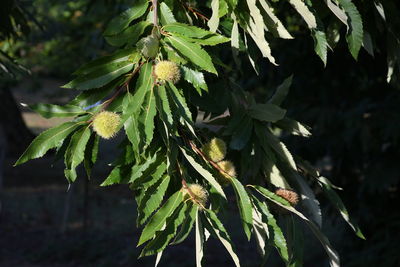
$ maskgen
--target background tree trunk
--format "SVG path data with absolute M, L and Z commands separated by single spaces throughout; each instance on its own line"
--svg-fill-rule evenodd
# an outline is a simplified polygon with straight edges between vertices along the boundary
M 0 98 L 2 102 L 0 106 L 0 125 L 3 129 L 8 149 L 8 155 L 6 156 L 16 157 L 20 156 L 30 143 L 33 140 L 34 136 L 31 132 L 26 126 L 21 114 L 21 112 L 12 94 L 8 88 L 0 88 Z
M 4 168 L 4 161 L 7 148 L 7 145 L 5 133 L 3 128 L 1 124 L 0 125 L 0 217 L 1 219 L 2 208 L 3 188 Z

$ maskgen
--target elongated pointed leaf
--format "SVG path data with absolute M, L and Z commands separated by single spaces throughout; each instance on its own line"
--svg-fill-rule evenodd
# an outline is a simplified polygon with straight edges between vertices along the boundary
M 273 104 L 268 103 L 266 104 L 256 104 L 251 106 L 248 110 L 248 114 L 253 118 L 262 121 L 271 122 L 275 122 L 284 118 L 286 111 L 278 106 Z
M 181 148 L 181 150 L 183 154 L 188 161 L 199 174 L 210 183 L 210 185 L 214 187 L 220 195 L 226 199 L 225 193 L 220 185 L 210 172 L 207 170 L 205 168 L 195 161 L 195 159 L 188 154 L 185 150 L 186 149 Z
M 283 83 L 279 85 L 274 94 L 268 102 L 272 104 L 274 104 L 280 106 L 285 99 L 289 91 L 289 89 L 292 83 L 293 75 L 291 75 L 283 81 Z
M 184 36 L 192 38 L 203 38 L 210 35 L 213 35 L 214 33 L 195 26 L 190 25 L 176 22 L 177 23 L 173 23 L 163 26 L 163 30 L 169 32 L 173 33 L 177 33 Z
M 126 10 L 113 19 L 111 21 L 108 25 L 104 33 L 104 35 L 114 35 L 120 32 L 126 28 L 129 25 L 131 21 L 138 18 L 143 15 L 146 11 L 148 7 L 148 1 L 146 0 L 137 0 L 139 1 L 134 1 L 132 7 Z
M 318 28 L 317 27 L 317 21 L 314 14 L 311 12 L 310 8 L 306 5 L 305 1 L 301 0 L 289 0 L 290 3 L 303 18 L 306 23 L 310 29 Z
M 136 90 L 133 96 L 129 92 L 126 96 L 126 101 L 123 102 L 124 106 L 122 118 L 124 125 L 125 131 L 129 139 L 133 146 L 135 151 L 139 151 L 139 145 L 144 138 L 141 131 L 139 131 L 138 115 L 141 108 L 145 100 L 145 96 L 151 89 L 153 85 L 152 69 L 152 65 L 149 63 L 147 63 L 142 66 L 137 83 Z
M 236 178 L 232 178 L 231 181 L 234 188 L 240 213 L 241 218 L 244 230 L 248 239 L 249 240 L 250 240 L 251 234 L 251 230 L 253 225 L 252 214 L 252 207 L 249 196 L 248 195 L 245 189 L 241 183 Z
M 211 227 L 212 228 L 207 228 L 210 232 L 214 234 L 221 242 L 231 256 L 234 262 L 237 267 L 240 267 L 240 262 L 233 248 L 231 239 L 222 223 L 218 218 L 215 213 L 211 210 L 205 210 L 205 216 L 208 223 Z
M 362 21 L 361 16 L 357 8 L 351 0 L 338 0 L 338 2 L 345 12 L 348 18 L 348 23 L 349 27 L 347 32 L 346 39 L 348 43 L 349 49 L 353 57 L 356 59 L 358 58 L 358 54 L 363 42 L 363 25 Z
M 84 75 L 96 71 L 96 69 L 100 69 L 106 65 L 114 63 L 130 61 L 133 63 L 137 63 L 139 60 L 141 56 L 138 52 L 136 48 L 127 48 L 125 49 L 121 49 L 109 55 L 98 58 L 90 62 L 85 64 L 78 69 L 72 74 L 77 75 Z
M 176 21 L 176 20 L 173 13 L 166 3 L 165 2 L 161 2 L 160 5 L 160 17 L 161 23 L 162 25 L 166 25 L 177 22 Z
M 127 44 L 135 45 L 144 32 L 151 24 L 150 22 L 146 21 L 141 21 L 136 24 L 130 26 L 120 33 L 115 35 L 107 36 L 105 36 L 106 41 L 111 45 L 114 46 L 119 47 L 123 46 Z
M 270 230 L 270 235 L 273 240 L 275 246 L 283 260 L 287 263 L 289 260 L 287 244 L 286 239 L 283 233 L 276 220 L 270 211 L 265 203 L 259 201 L 257 198 L 253 197 L 252 199 L 255 207 L 263 216 L 263 218 L 267 223 L 268 226 Z
M 158 112 L 161 116 L 162 120 L 167 124 L 168 128 L 172 128 L 172 127 L 174 123 L 173 117 L 168 97 L 165 86 L 159 86 L 155 89 L 156 93 L 156 103 Z
M 200 45 L 186 41 L 184 38 L 172 35 L 171 36 L 164 38 L 174 47 L 185 57 L 189 59 L 192 63 L 209 72 L 213 73 L 217 75 L 217 72 L 215 68 L 211 58 L 207 52 L 203 49 L 202 49 Z
M 196 254 L 196 267 L 201 267 L 202 265 L 202 261 L 204 253 L 204 249 L 203 248 L 205 241 L 204 229 L 199 215 L 200 211 L 198 210 L 197 209 L 196 216 L 196 224 L 195 222 L 196 227 L 195 234 Z
M 268 30 L 272 32 L 274 35 L 284 39 L 294 39 L 291 35 L 287 30 L 282 23 L 275 14 L 273 9 L 270 5 L 266 0 L 261 0 L 259 1 L 264 10 L 266 15 L 264 16 L 266 27 L 267 25 Z
M 60 145 L 66 137 L 76 129 L 82 123 L 71 122 L 67 122 L 60 125 L 45 131 L 35 138 L 26 150 L 17 161 L 14 166 L 22 164 L 32 159 L 39 158 L 43 156 L 47 151 Z
M 310 131 L 311 129 L 310 127 L 301 123 L 297 121 L 286 117 L 276 123 L 277 126 L 282 129 L 294 135 L 302 136 L 305 137 L 309 137 L 312 135 Z
M 91 134 L 91 131 L 88 125 L 76 132 L 72 135 L 70 143 L 68 147 L 65 155 L 66 159 L 66 167 L 65 174 L 67 178 L 70 182 L 74 182 L 77 179 L 76 168 L 84 159 L 84 153 Z
M 182 203 L 183 199 L 181 191 L 178 191 L 172 195 L 157 212 L 153 215 L 148 223 L 145 227 L 139 239 L 138 246 L 151 239 L 157 231 L 161 230 L 162 227 L 166 220 L 178 207 Z
M 192 84 L 198 91 L 201 96 L 201 92 L 200 89 L 202 89 L 206 91 L 208 91 L 208 87 L 205 81 L 205 79 L 203 73 L 189 68 L 185 66 L 182 66 L 183 74 L 183 78 L 188 82 Z
M 211 3 L 212 15 L 207 24 L 208 24 L 209 28 L 211 32 L 216 32 L 217 28 L 218 30 L 219 22 L 219 11 L 220 1 L 218 0 L 212 0 Z
M 150 144 L 153 139 L 155 125 L 154 124 L 154 119 L 157 113 L 156 105 L 156 101 L 154 93 L 154 86 L 151 86 L 146 99 L 143 105 L 143 110 L 139 118 L 140 125 L 144 128 L 145 140 L 144 144 L 147 146 Z
M 174 245 L 178 244 L 182 242 L 187 238 L 191 231 L 196 220 L 196 215 L 199 209 L 199 205 L 190 204 L 185 214 L 185 219 L 182 224 L 182 226 L 180 230 L 171 244 L 175 244 Z
M 161 204 L 170 181 L 170 177 L 166 175 L 160 180 L 153 185 L 145 189 L 145 195 L 139 204 L 138 209 L 138 216 L 137 221 L 139 225 L 143 225 L 151 215 Z
M 84 166 L 86 171 L 87 177 L 90 178 L 92 169 L 97 160 L 98 156 L 98 152 L 99 146 L 100 137 L 96 134 L 92 134 L 88 142 L 87 146 L 85 150 L 84 162 Z
M 175 235 L 178 227 L 184 221 L 185 217 L 186 211 L 189 205 L 186 203 L 181 203 L 181 204 L 167 220 L 166 220 L 164 229 L 156 232 L 154 239 L 149 242 L 143 250 L 139 257 L 152 255 L 157 253 L 163 251 L 170 241 Z
M 81 114 L 85 112 L 82 108 L 77 106 L 71 105 L 59 106 L 61 105 L 46 104 L 41 103 L 37 104 L 29 105 L 29 108 L 38 113 L 43 117 L 45 118 L 60 117 L 73 117 Z
M 122 75 L 128 72 L 133 68 L 134 64 L 130 61 L 124 61 L 120 62 L 117 62 L 104 65 L 87 74 L 82 75 L 66 84 L 67 85 L 61 86 L 64 88 L 72 88 L 80 90 L 86 90 L 95 88 L 99 88 L 107 84 Z
M 293 213 L 305 221 L 311 230 L 321 243 L 328 255 L 330 259 L 330 267 L 340 267 L 340 260 L 337 252 L 334 250 L 329 241 L 326 237 L 320 230 L 317 225 L 311 221 L 301 213 L 294 208 L 284 199 L 278 196 L 266 189 L 262 187 L 258 186 L 250 186 L 257 190 L 261 194 L 266 198 L 283 208 Z

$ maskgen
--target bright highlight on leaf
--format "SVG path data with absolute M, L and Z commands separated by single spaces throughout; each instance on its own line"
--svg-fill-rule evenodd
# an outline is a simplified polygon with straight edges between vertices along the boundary
M 93 130 L 100 136 L 105 139 L 109 139 L 115 136 L 118 131 L 121 121 L 120 117 L 117 113 L 106 111 L 102 111 L 94 117 L 92 127 L 93 125 Z
M 175 84 L 176 83 L 180 80 L 181 76 L 181 74 L 179 66 L 175 63 L 171 61 L 161 61 L 156 64 L 154 68 L 154 72 L 156 76 L 159 80 L 164 81 L 171 82 Z

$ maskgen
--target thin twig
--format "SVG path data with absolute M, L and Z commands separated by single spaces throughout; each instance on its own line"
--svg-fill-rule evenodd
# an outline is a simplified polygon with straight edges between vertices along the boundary
M 144 62 L 141 62 L 139 66 L 130 74 L 128 79 L 124 84 L 120 86 L 111 98 L 110 98 L 104 102 L 103 103 L 102 110 L 105 110 L 119 95 L 122 91 L 128 88 L 129 84 L 132 79 L 137 73 L 141 68 L 143 66 Z
M 153 22 L 154 26 L 158 27 L 158 4 L 157 2 L 159 1 L 155 0 L 152 0 L 153 14 Z
M 184 8 L 188 9 L 189 11 L 202 18 L 203 20 L 208 21 L 209 21 L 209 18 L 202 14 L 201 12 L 190 6 L 186 3 L 185 2 L 181 2 Z

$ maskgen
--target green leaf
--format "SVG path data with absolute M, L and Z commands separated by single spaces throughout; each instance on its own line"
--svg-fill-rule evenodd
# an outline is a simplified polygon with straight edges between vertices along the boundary
M 91 172 L 94 165 L 97 160 L 98 154 L 99 145 L 100 137 L 96 134 L 92 134 L 91 137 L 88 142 L 87 146 L 85 150 L 84 162 L 84 166 L 87 174 L 87 177 L 90 178 L 91 176 Z
M 287 111 L 283 109 L 278 106 L 273 104 L 268 103 L 266 104 L 255 104 L 251 106 L 248 110 L 248 114 L 253 118 L 262 121 L 271 122 L 275 122 L 282 119 L 285 115 Z
M 225 193 L 220 185 L 210 172 L 207 170 L 205 168 L 195 161 L 195 159 L 188 154 L 185 150 L 186 149 L 181 148 L 181 150 L 183 154 L 188 161 L 199 174 L 210 183 L 210 185 L 214 187 L 219 194 L 226 199 Z
M 302 136 L 305 137 L 309 137 L 312 135 L 310 131 L 311 129 L 310 127 L 301 123 L 297 121 L 286 117 L 276 123 L 277 126 L 282 129 L 294 135 Z
M 186 102 L 185 98 L 176 87 L 172 83 L 168 83 L 170 90 L 168 90 L 168 92 L 173 102 L 176 106 L 176 111 L 175 116 L 176 116 L 181 119 L 180 120 L 182 124 L 189 128 L 189 129 L 195 137 L 196 135 L 193 127 L 192 114 Z
M 252 207 L 249 196 L 248 195 L 245 189 L 241 183 L 241 182 L 234 178 L 231 181 L 235 191 L 236 196 L 242 222 L 244 230 L 249 241 L 251 237 L 251 230 L 253 225 L 252 214 Z
M 173 33 L 177 33 L 184 36 L 192 38 L 202 38 L 211 35 L 215 34 L 214 33 L 195 26 L 193 26 L 186 24 L 175 22 L 177 23 L 173 23 L 163 26 L 162 28 L 164 31 Z
M 366 239 L 358 225 L 352 220 L 348 213 L 347 209 L 339 196 L 332 187 L 330 182 L 324 177 L 320 177 L 318 182 L 321 187 L 322 188 L 324 193 L 339 212 L 344 219 L 350 226 L 356 234 L 359 237 L 365 240 Z
M 281 85 L 279 85 L 274 94 L 268 102 L 272 104 L 274 104 L 280 106 L 285 99 L 289 91 L 289 89 L 292 83 L 293 75 L 292 75 L 285 79 Z
M 201 267 L 202 265 L 202 261 L 204 253 L 204 245 L 205 241 L 204 228 L 201 221 L 200 216 L 200 211 L 201 210 L 197 209 L 196 216 L 195 234 L 196 254 L 196 267 Z
M 179 206 L 183 200 L 182 191 L 177 191 L 171 196 L 157 212 L 153 215 L 148 223 L 145 227 L 139 239 L 138 246 L 151 239 L 157 231 L 161 230 L 162 227 L 166 221 L 166 220 Z
M 289 0 L 290 3 L 303 18 L 306 23 L 310 29 L 314 29 L 317 28 L 317 20 L 315 16 L 308 6 L 306 5 L 305 1 L 301 0 Z
M 346 13 L 338 6 L 331 0 L 325 0 L 325 2 L 328 7 L 335 15 L 339 20 L 345 24 L 347 28 L 349 27 L 348 22 L 347 23 L 348 19 Z
M 66 166 L 65 175 L 70 182 L 74 182 L 77 179 L 76 168 L 84 159 L 84 153 L 91 134 L 91 130 L 89 126 L 85 126 L 85 127 L 77 131 L 72 135 L 71 140 L 66 152 L 65 157 Z
M 257 135 L 261 142 L 261 144 L 266 152 L 267 154 L 269 150 L 269 148 L 272 148 L 282 161 L 288 163 L 291 168 L 297 171 L 297 167 L 292 155 L 285 145 L 275 136 L 271 133 L 269 129 L 262 126 L 256 123 L 255 127 L 255 131 Z
M 125 121 L 124 124 L 125 131 L 128 137 L 134 148 L 134 151 L 139 151 L 139 145 L 144 138 L 139 130 L 139 125 L 137 117 L 140 110 L 145 99 L 147 92 L 150 91 L 153 85 L 152 69 L 152 65 L 149 63 L 147 63 L 142 66 L 138 79 L 135 94 L 132 96 L 129 92 L 126 96 L 126 99 L 123 104 L 124 106 L 122 120 Z
M 290 230 L 292 247 L 291 250 L 290 261 L 288 267 L 303 267 L 304 247 L 304 238 L 302 229 L 299 223 L 295 220 L 294 220 L 293 216 L 290 216 L 289 221 L 290 219 L 291 227 L 291 232 Z
M 111 91 L 123 83 L 124 77 L 121 77 L 103 87 L 98 89 L 93 89 L 84 91 L 77 96 L 68 104 L 74 105 L 78 105 L 82 108 L 86 108 L 90 106 L 94 105 L 103 99 L 107 96 L 108 96 Z
M 302 205 L 305 209 L 310 218 L 321 228 L 322 226 L 322 215 L 319 202 L 316 198 L 315 194 L 314 193 L 303 177 L 302 177 L 296 173 L 294 175 L 296 183 L 299 185 L 299 191 L 301 195 L 301 201 Z
M 28 105 L 29 108 L 38 113 L 43 117 L 45 118 L 60 117 L 73 117 L 86 112 L 81 108 L 77 106 L 71 105 L 67 105 L 63 106 L 50 104 L 37 103 L 39 104 Z
M 104 30 L 104 35 L 114 35 L 119 33 L 123 30 L 129 25 L 131 21 L 140 17 L 145 13 L 148 7 L 148 1 L 146 0 L 140 0 L 133 2 L 132 7 L 126 10 L 110 21 L 105 31 Z
M 161 204 L 170 181 L 170 176 L 166 175 L 161 179 L 160 179 L 150 187 L 145 188 L 141 189 L 144 190 L 144 196 L 138 205 L 138 217 L 137 219 L 138 225 L 143 225 L 151 215 Z
M 194 223 L 196 219 L 196 215 L 199 209 L 197 205 L 189 204 L 189 206 L 187 210 L 185 215 L 185 219 L 183 222 L 180 230 L 171 244 L 175 244 L 174 245 L 178 244 L 182 242 L 187 238 L 191 231 L 193 227 Z
M 73 73 L 75 75 L 81 75 L 88 74 L 102 68 L 103 67 L 109 64 L 121 62 L 132 61 L 130 62 L 134 63 L 138 62 L 140 58 L 140 54 L 138 53 L 136 48 L 128 48 L 124 49 L 121 49 L 109 55 L 98 58 L 90 62 L 85 64 Z
M 131 167 L 127 166 L 123 165 L 125 166 L 118 166 L 114 167 L 114 168 L 109 175 L 103 182 L 100 186 L 106 186 L 123 183 L 127 183 L 128 181 L 127 177 L 131 177 L 130 176 Z
M 203 73 L 189 68 L 185 66 L 182 66 L 183 74 L 183 78 L 188 82 L 192 84 L 198 91 L 201 96 L 200 89 L 202 89 L 208 92 L 208 87 L 205 81 Z
M 288 183 L 287 182 L 285 178 L 277 167 L 276 164 L 272 163 L 271 166 L 270 173 L 268 174 L 269 182 L 273 185 L 278 188 L 291 189 L 292 189 Z
M 293 213 L 299 217 L 307 223 L 311 230 L 321 243 L 328 255 L 330 259 L 330 267 L 340 267 L 340 262 L 339 257 L 336 251 L 334 250 L 329 241 L 324 234 L 323 234 L 315 223 L 311 221 L 307 218 L 301 213 L 291 206 L 287 201 L 264 188 L 259 186 L 250 186 L 254 188 L 266 198 L 283 208 Z
M 189 59 L 192 63 L 209 72 L 213 73 L 217 75 L 218 74 L 212 62 L 212 60 L 208 53 L 204 50 L 203 50 L 199 44 L 189 42 L 182 38 L 177 36 L 171 35 L 171 36 L 164 38 L 174 47 L 185 57 Z
M 263 220 L 262 215 L 255 206 L 252 210 L 253 220 L 253 231 L 256 241 L 257 245 L 257 249 L 260 254 L 263 258 L 267 256 L 266 253 L 266 247 L 267 245 L 270 233 L 269 232 L 268 226 Z
M 72 88 L 80 90 L 86 90 L 95 88 L 99 88 L 107 84 L 122 75 L 128 72 L 133 68 L 134 64 L 130 61 L 123 61 L 121 62 L 116 62 L 104 65 L 101 66 L 94 71 L 87 74 L 81 75 L 77 78 L 62 86 L 62 88 Z
M 163 251 L 168 244 L 171 239 L 175 236 L 178 226 L 182 223 L 185 217 L 186 211 L 188 207 L 188 203 L 183 203 L 182 207 L 178 207 L 172 215 L 166 220 L 165 224 L 165 228 L 160 231 L 156 232 L 155 238 L 148 243 L 140 255 L 140 257 L 152 255 L 157 253 Z
M 157 154 L 155 154 L 151 157 L 148 157 L 146 158 L 144 163 L 140 164 L 137 164 L 133 166 L 131 171 L 131 175 L 129 178 L 129 183 L 136 183 L 136 181 L 140 179 L 145 172 L 157 159 Z
M 215 213 L 211 210 L 205 210 L 205 214 L 206 220 L 210 227 L 209 226 L 208 228 L 206 224 L 207 229 L 217 237 L 221 242 L 231 256 L 234 262 L 237 267 L 240 267 L 240 263 L 239 259 L 234 251 L 231 239 L 222 223 L 218 218 Z
M 211 32 L 216 32 L 217 28 L 218 30 L 219 22 L 219 11 L 220 1 L 218 0 L 212 0 L 211 3 L 212 15 L 208 22 L 207 23 L 209 27 Z
M 163 1 L 160 5 L 160 17 L 161 23 L 162 25 L 166 25 L 177 22 L 176 21 L 176 19 L 174 17 L 173 13 L 166 3 L 164 2 Z
M 348 22 L 349 28 L 348 26 L 347 32 L 346 39 L 348 43 L 349 49 L 353 57 L 356 59 L 358 58 L 358 54 L 362 44 L 363 40 L 363 25 L 361 16 L 357 8 L 351 0 L 338 0 L 338 2 L 345 12 L 348 18 Z
M 32 159 L 39 158 L 43 156 L 49 149 L 54 148 L 60 145 L 67 136 L 72 132 L 80 125 L 82 125 L 82 123 L 71 122 L 67 122 L 45 131 L 35 138 L 26 150 L 17 161 L 14 166 L 22 164 Z
M 287 263 L 289 260 L 287 244 L 285 237 L 282 231 L 273 215 L 269 210 L 267 205 L 264 203 L 260 201 L 255 197 L 252 197 L 254 208 L 258 210 L 262 215 L 262 219 L 266 221 L 270 231 L 270 237 L 273 241 L 275 246 L 283 260 Z
M 166 123 L 169 129 L 173 128 L 174 122 L 168 98 L 165 86 L 159 86 L 155 89 L 156 95 L 156 103 L 158 111 L 158 112 L 161 116 L 162 120 Z
M 327 61 L 328 43 L 327 41 L 325 32 L 321 30 L 311 30 L 314 41 L 314 49 L 317 55 L 320 57 L 326 67 Z
M 120 33 L 115 35 L 107 36 L 105 36 L 106 41 L 111 45 L 113 46 L 120 47 L 126 44 L 135 45 L 139 39 L 146 29 L 148 27 L 152 24 L 151 23 L 147 21 L 141 21 L 131 26 L 130 26 Z
M 142 112 L 139 117 L 139 120 L 140 126 L 144 128 L 145 140 L 145 145 L 148 146 L 151 142 L 153 139 L 154 130 L 155 126 L 154 123 L 154 119 L 157 113 L 155 96 L 154 93 L 154 86 L 151 86 L 144 104 L 142 107 L 143 108 Z
M 241 123 L 236 125 L 237 128 L 233 131 L 233 135 L 232 135 L 229 147 L 232 149 L 237 150 L 242 150 L 247 144 L 251 137 L 253 129 L 253 122 L 251 118 L 247 115 L 244 115 L 242 118 Z M 229 125 L 234 125 L 234 123 L 229 123 Z
M 274 13 L 274 10 L 266 0 L 261 0 L 259 1 L 265 12 L 265 16 L 264 17 L 265 23 L 269 31 L 271 31 L 274 35 L 284 39 L 293 39 L 293 38 L 282 23 L 277 17 Z

